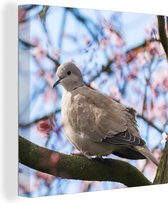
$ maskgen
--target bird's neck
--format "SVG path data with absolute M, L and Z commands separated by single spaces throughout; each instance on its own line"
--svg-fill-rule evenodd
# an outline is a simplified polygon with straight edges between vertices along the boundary
M 84 86 L 84 82 L 82 81 L 80 82 L 74 82 L 69 85 L 65 87 L 64 85 L 64 87 L 66 91 L 71 92 L 83 86 Z

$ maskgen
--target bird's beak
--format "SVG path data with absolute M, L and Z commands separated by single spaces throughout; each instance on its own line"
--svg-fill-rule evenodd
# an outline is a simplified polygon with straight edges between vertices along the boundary
M 61 79 L 59 79 L 54 83 L 53 88 L 54 88 L 60 83 Z

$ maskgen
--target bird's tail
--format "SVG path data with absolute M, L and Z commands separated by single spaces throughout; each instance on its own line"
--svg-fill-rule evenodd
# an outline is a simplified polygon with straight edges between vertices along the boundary
M 155 163 L 158 167 L 159 163 L 158 160 L 154 157 L 150 150 L 145 146 L 141 147 L 139 146 L 134 147 L 143 155 L 147 158 L 151 160 L 151 162 L 152 160 L 154 164 Z

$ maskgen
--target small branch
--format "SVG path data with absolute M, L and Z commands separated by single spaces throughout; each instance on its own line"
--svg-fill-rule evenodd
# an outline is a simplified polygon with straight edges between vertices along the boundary
M 165 53 L 168 59 L 168 39 L 166 35 L 166 30 L 165 21 L 165 17 L 163 16 L 159 16 L 157 17 L 158 19 L 158 27 L 160 38 L 160 40 L 164 49 Z
M 29 49 L 33 48 L 37 48 L 35 47 L 37 46 L 27 41 L 20 39 L 19 38 L 19 42 L 27 48 Z M 54 57 L 52 57 L 47 51 L 46 56 L 46 57 L 50 59 L 55 65 L 56 67 L 55 66 L 55 70 L 56 72 L 57 68 L 60 64 L 57 59 L 54 59 Z
M 146 40 L 140 44 L 136 45 L 136 46 L 131 48 L 127 50 L 125 54 L 126 58 L 126 62 L 128 63 L 132 62 L 133 59 L 136 58 L 138 52 L 139 54 L 139 52 L 143 53 L 144 49 L 145 48 L 147 47 L 149 43 L 158 42 L 160 42 L 160 40 L 151 38 L 152 39 Z
M 27 123 L 19 123 L 19 127 L 22 128 L 27 128 L 34 124 L 35 124 L 42 120 L 46 120 L 50 118 L 50 117 L 53 113 L 50 113 L 50 114 L 37 118 Z M 57 109 L 54 113 L 54 114 L 60 113 L 61 111 L 61 109 Z
M 152 123 L 154 122 L 152 122 L 146 118 L 142 115 L 138 114 L 137 117 L 137 118 L 141 118 L 142 119 L 152 127 L 158 131 L 158 132 L 162 133 L 165 132 L 154 124 Z M 167 132 L 166 133 L 167 135 Z
M 105 66 L 104 64 L 101 69 L 99 70 L 101 71 L 99 71 L 89 80 L 88 85 L 93 81 L 97 79 L 99 77 L 100 77 L 101 74 L 106 72 L 109 76 L 110 75 L 113 74 L 113 70 L 111 70 L 110 66 L 113 64 L 114 60 L 115 59 L 111 60 L 108 60 L 108 62 Z
M 83 24 L 83 25 L 88 31 L 94 40 L 97 42 L 99 41 L 98 38 L 98 36 L 93 32 L 88 23 L 89 21 L 88 19 L 81 15 L 79 11 L 77 9 L 73 8 L 65 8 L 70 12 L 71 12 L 76 19 L 82 24 Z M 92 21 L 92 26 L 93 26 L 95 31 L 98 31 L 99 29 Z
M 156 176 L 154 182 L 154 184 L 157 184 L 168 183 L 168 140 L 167 140 L 163 153 L 163 154 L 160 161 L 159 167 L 158 167 Z
M 149 185 L 153 184 L 140 172 L 140 171 L 133 166 L 126 162 L 117 160 L 109 159 L 103 159 L 99 160 L 95 159 L 90 160 L 83 156 L 75 155 L 66 155 L 62 153 L 56 152 L 36 145 L 20 136 L 19 139 L 19 162 L 29 167 L 42 172 L 50 174 L 54 176 L 60 177 L 64 179 L 89 180 L 94 181 L 92 180 L 99 181 L 113 181 L 122 183 L 129 187 Z

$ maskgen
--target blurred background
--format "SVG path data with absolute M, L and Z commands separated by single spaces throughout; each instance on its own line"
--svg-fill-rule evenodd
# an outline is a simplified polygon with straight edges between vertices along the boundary
M 34 143 L 50 149 L 68 154 L 77 152 L 66 138 L 62 127 L 60 107 L 63 88 L 59 86 L 55 89 L 51 88 L 56 79 L 55 72 L 58 66 L 63 63 L 68 61 L 72 61 L 78 65 L 81 70 L 84 77 L 84 81 L 93 88 L 97 89 L 106 95 L 119 101 L 125 105 L 136 109 L 137 113 L 137 121 L 141 135 L 157 159 L 159 159 L 162 154 L 166 138 L 166 131 L 168 131 L 168 66 L 163 48 L 159 41 L 157 16 L 152 15 L 83 9 L 29 5 L 25 6 L 19 6 L 19 100 L 19 134 Z M 19 163 L 19 195 L 31 197 L 71 193 L 93 191 L 106 190 L 125 187 L 123 184 L 111 182 L 65 180 L 37 171 L 31 169 Z M 140 170 L 149 180 L 153 181 L 156 172 L 156 168 L 154 164 L 147 160 L 132 161 L 124 159 L 124 161 L 128 161 Z M 119 159 L 121 158 L 111 155 L 109 157 Z

